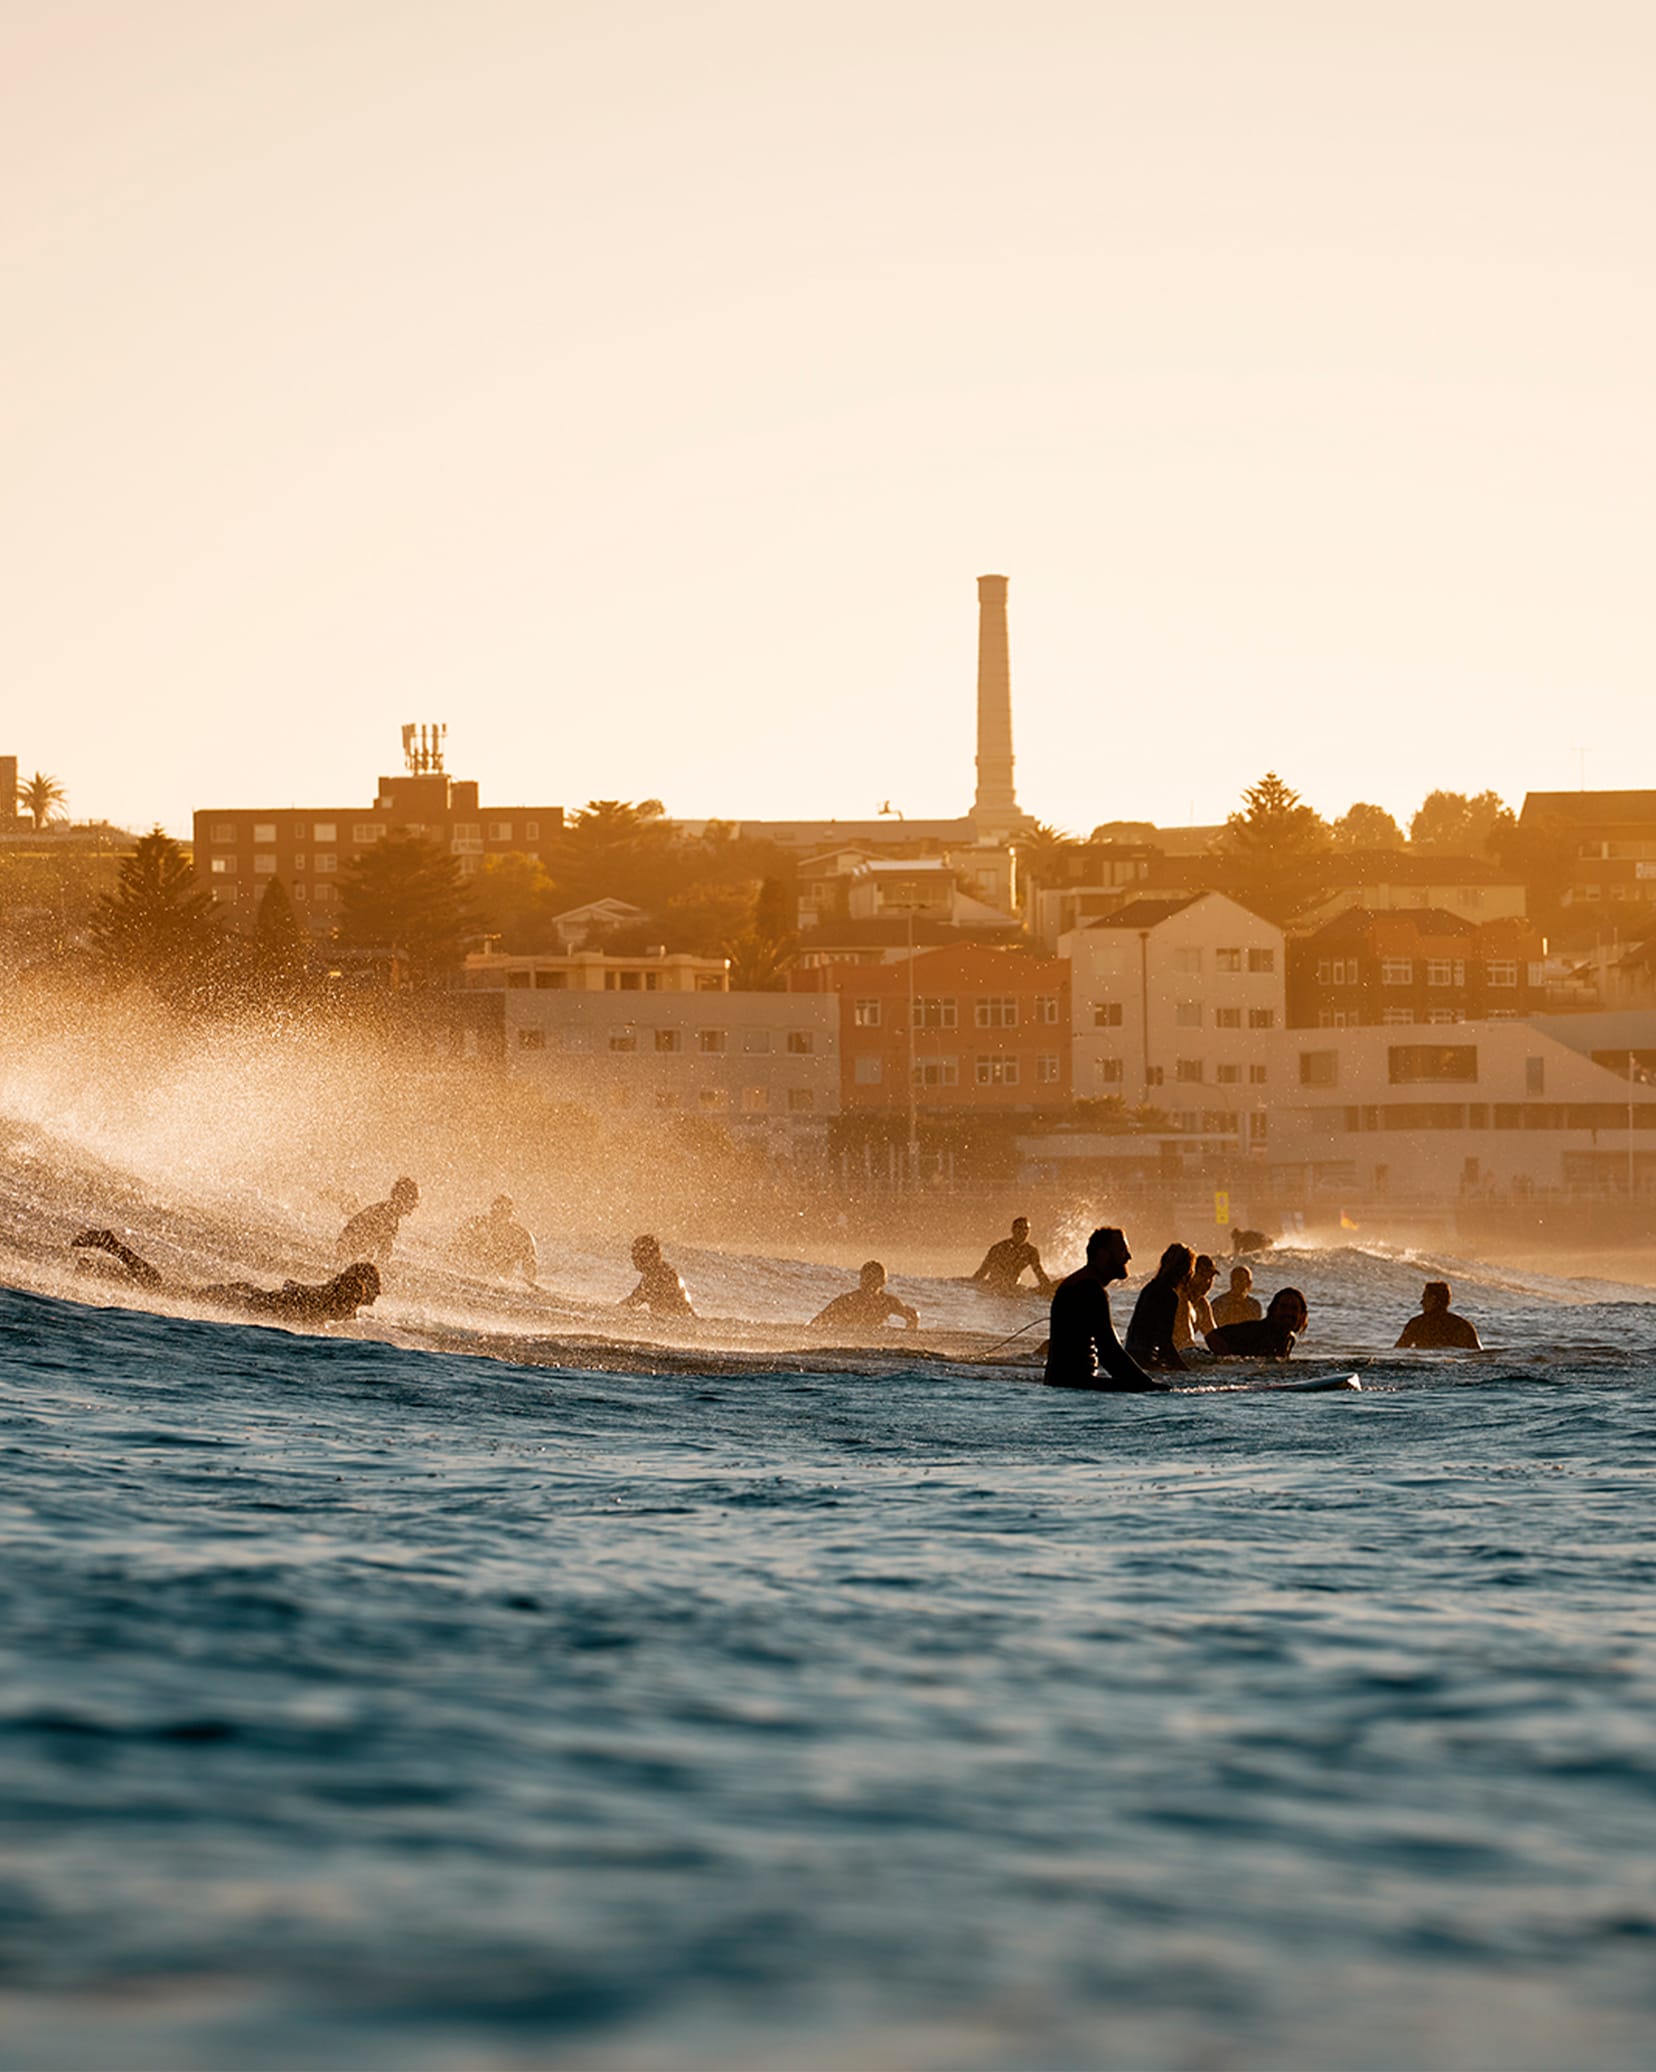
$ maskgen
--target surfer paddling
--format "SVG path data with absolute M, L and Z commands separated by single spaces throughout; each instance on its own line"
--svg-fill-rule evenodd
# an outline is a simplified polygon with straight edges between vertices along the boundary
M 1029 1220 L 1021 1215 L 1012 1220 L 1010 1236 L 991 1245 L 983 1261 L 969 1280 L 983 1285 L 993 1294 L 1008 1297 L 1018 1294 L 1023 1271 L 1032 1269 L 1036 1278 L 1036 1292 L 1049 1295 L 1056 1285 L 1045 1272 L 1037 1249 L 1029 1240 Z
M 680 1276 L 664 1258 L 659 1241 L 652 1235 L 640 1235 L 631 1247 L 631 1262 L 640 1275 L 639 1283 L 618 1305 L 625 1308 L 644 1307 L 654 1316 L 694 1317 L 695 1313 Z
M 883 1329 L 892 1314 L 899 1316 L 910 1331 L 919 1327 L 918 1312 L 888 1291 L 886 1270 L 882 1262 L 871 1259 L 859 1269 L 859 1286 L 832 1299 L 812 1320 L 812 1329 L 824 1330 L 874 1331 Z
M 1396 1349 L 1458 1349 L 1481 1350 L 1481 1342 L 1474 1324 L 1451 1310 L 1452 1290 L 1447 1282 L 1433 1281 L 1425 1284 L 1422 1293 L 1420 1313 L 1409 1319 L 1396 1343 Z
M 1207 1335 L 1208 1348 L 1219 1356 L 1289 1359 L 1297 1338 L 1304 1332 L 1308 1319 L 1308 1308 L 1304 1295 L 1295 1288 L 1283 1288 L 1273 1297 L 1263 1318 L 1219 1326 Z
M 1113 1327 L 1107 1290 L 1110 1283 L 1124 1278 L 1131 1255 L 1123 1231 L 1105 1226 L 1094 1231 L 1088 1241 L 1084 1266 L 1061 1281 L 1052 1296 L 1045 1376 L 1048 1385 L 1094 1390 L 1161 1391 L 1169 1386 L 1148 1375 L 1120 1344 Z
M 169 1285 L 159 1270 L 107 1229 L 85 1229 L 71 1241 L 73 1250 L 108 1254 L 122 1267 L 126 1280 L 149 1291 L 173 1295 L 249 1316 L 299 1324 L 316 1324 L 354 1319 L 359 1309 L 373 1304 L 380 1291 L 380 1275 L 374 1262 L 365 1259 L 352 1262 L 330 1281 L 313 1285 L 287 1280 L 280 1289 L 266 1290 L 245 1282 L 190 1287 Z
M 336 1245 L 336 1257 L 341 1261 L 366 1259 L 382 1266 L 389 1261 L 402 1220 L 418 1205 L 420 1198 L 418 1184 L 411 1178 L 404 1176 L 396 1179 L 386 1200 L 369 1205 L 352 1216 L 343 1227 Z

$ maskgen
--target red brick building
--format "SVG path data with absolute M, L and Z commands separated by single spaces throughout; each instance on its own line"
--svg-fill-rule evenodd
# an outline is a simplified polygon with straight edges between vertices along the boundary
M 791 990 L 838 992 L 840 999 L 841 1104 L 847 1113 L 906 1112 L 912 1083 L 917 1109 L 930 1114 L 1018 1114 L 1066 1108 L 1071 1101 L 1070 978 L 1067 960 L 978 945 L 950 945 L 879 965 L 836 964 L 792 973 Z
M 1374 911 L 1354 907 L 1288 945 L 1287 1020 L 1291 1027 L 1363 1027 L 1522 1018 L 1545 1010 L 1546 992 L 1539 966 L 1545 952 L 1545 940 L 1529 922 L 1509 917 L 1476 924 L 1441 909 Z

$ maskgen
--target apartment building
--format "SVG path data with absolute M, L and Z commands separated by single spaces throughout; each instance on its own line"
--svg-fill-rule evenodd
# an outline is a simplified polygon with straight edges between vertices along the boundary
M 1633 940 L 1656 929 L 1656 790 L 1533 792 L 1527 795 L 1519 818 L 1520 830 L 1541 840 L 1556 841 L 1565 878 L 1564 905 L 1585 926 Z
M 381 777 L 372 806 L 218 807 L 200 809 L 192 816 L 196 876 L 237 926 L 249 926 L 271 877 L 281 877 L 300 918 L 320 934 L 338 925 L 339 871 L 395 829 L 419 835 L 456 855 L 463 875 L 474 875 L 486 857 L 520 853 L 547 859 L 563 825 L 563 808 L 552 805 L 481 806 L 477 782 L 453 779 L 440 769 Z
M 563 955 L 470 954 L 464 960 L 463 983 L 467 990 L 641 993 L 720 993 L 729 991 L 729 959 L 680 954 L 653 953 L 631 957 L 592 951 L 574 951 Z
M 1382 913 L 1400 910 L 1440 910 L 1474 922 L 1524 918 L 1526 911 L 1526 888 L 1521 876 L 1486 859 L 1401 850 L 1334 852 L 1319 868 L 1326 890 L 1324 897 L 1297 918 L 1297 929 L 1314 929 L 1352 908 Z
M 1262 1148 L 1267 1139 L 1273 1041 L 1285 1021 L 1284 932 L 1220 892 L 1163 901 L 1137 900 L 1060 939 L 1072 976 L 1073 1079 L 1076 1098 L 1119 1096 L 1131 1105 L 1146 1104 L 1172 1113 L 1182 1131 L 1248 1149 Z
M 1293 1027 L 1442 1025 L 1471 1020 L 1521 1018 L 1546 1006 L 1545 939 L 1523 917 L 1505 917 L 1477 923 L 1440 909 L 1379 912 L 1353 907 L 1288 944 L 1287 1021 Z
M 818 992 L 837 1000 L 841 1069 L 840 1099 L 843 1112 L 907 1112 L 912 1088 L 916 1109 L 931 1114 L 1033 1113 L 1066 1108 L 1071 1102 L 1069 969 L 1063 960 L 975 944 L 953 944 L 873 965 L 830 965 L 794 971 L 789 985 L 802 993 Z

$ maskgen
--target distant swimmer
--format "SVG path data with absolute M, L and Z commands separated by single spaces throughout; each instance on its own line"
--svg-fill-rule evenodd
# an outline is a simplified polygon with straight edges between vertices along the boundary
M 373 1305 L 382 1285 L 377 1267 L 369 1260 L 355 1260 L 329 1282 L 305 1285 L 288 1279 L 279 1290 L 265 1290 L 244 1282 L 189 1287 L 168 1285 L 161 1273 L 108 1229 L 86 1229 L 71 1241 L 74 1249 L 108 1254 L 120 1263 L 127 1279 L 138 1286 L 253 1316 L 297 1323 L 315 1324 L 353 1319 L 360 1308 Z
M 1452 1290 L 1447 1282 L 1434 1281 L 1424 1284 L 1420 1313 L 1408 1320 L 1396 1344 L 1396 1349 L 1483 1349 L 1473 1323 L 1451 1311 Z
M 1154 1277 L 1141 1288 L 1128 1329 L 1126 1343 L 1127 1354 L 1148 1370 L 1185 1371 L 1175 1343 L 1175 1327 L 1185 1284 L 1193 1271 L 1194 1257 L 1189 1247 L 1176 1242 L 1165 1248 Z
M 649 1234 L 635 1239 L 631 1249 L 631 1260 L 641 1277 L 633 1291 L 621 1300 L 621 1307 L 644 1307 L 657 1316 L 695 1317 L 693 1309 L 681 1278 L 665 1259 L 658 1240 Z
M 1169 1386 L 1151 1378 L 1122 1347 L 1114 1331 L 1107 1290 L 1110 1283 L 1124 1278 L 1131 1255 L 1123 1232 L 1111 1226 L 1095 1230 L 1088 1239 L 1085 1265 L 1061 1281 L 1052 1295 L 1045 1381 L 1054 1386 L 1094 1390 L 1161 1391 Z
M 1217 1268 L 1213 1259 L 1205 1253 L 1195 1257 L 1190 1274 L 1180 1288 L 1180 1301 L 1175 1313 L 1174 1330 L 1174 1345 L 1181 1352 L 1195 1347 L 1215 1326 L 1215 1319 L 1209 1303 L 1209 1294 L 1217 1278 Z
M 919 1322 L 917 1311 L 893 1295 L 888 1289 L 886 1269 L 880 1261 L 870 1260 L 859 1269 L 859 1287 L 835 1297 L 812 1320 L 812 1329 L 882 1330 L 891 1315 L 899 1315 L 908 1329 L 917 1329 Z
M 990 1247 L 981 1265 L 970 1278 L 996 1295 L 1011 1296 L 1019 1292 L 1021 1276 L 1026 1268 L 1034 1270 L 1037 1293 L 1050 1294 L 1055 1284 L 1045 1272 L 1038 1251 L 1029 1240 L 1029 1223 L 1027 1217 L 1019 1216 L 1012 1221 L 1010 1237 L 999 1241 Z
M 1220 1356 L 1286 1359 L 1291 1356 L 1296 1340 L 1304 1331 L 1309 1318 L 1305 1296 L 1295 1288 L 1284 1288 L 1273 1297 L 1263 1318 L 1219 1326 L 1207 1336 L 1208 1348 Z
M 464 1263 L 503 1279 L 519 1273 L 530 1286 L 536 1285 L 537 1255 L 532 1235 L 517 1221 L 513 1199 L 503 1194 L 496 1197 L 486 1213 L 465 1223 L 457 1234 L 456 1249 Z
M 1263 1315 L 1263 1307 L 1252 1294 L 1253 1274 L 1247 1266 L 1239 1264 L 1230 1269 L 1229 1290 L 1212 1305 L 1215 1326 L 1227 1326 L 1232 1324 L 1259 1320 Z
M 382 1266 L 388 1262 L 402 1221 L 418 1204 L 420 1196 L 416 1181 L 405 1176 L 396 1180 L 387 1199 L 364 1208 L 351 1217 L 342 1230 L 336 1245 L 336 1257 L 342 1260 L 369 1259 Z

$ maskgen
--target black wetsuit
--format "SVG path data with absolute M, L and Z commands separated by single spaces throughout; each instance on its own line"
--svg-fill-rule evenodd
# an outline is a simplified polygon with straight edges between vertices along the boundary
M 1042 1266 L 1037 1248 L 1027 1240 L 1020 1241 L 1009 1237 L 992 1245 L 972 1280 L 984 1284 L 995 1294 L 1009 1296 L 1019 1292 L 1021 1275 L 1026 1268 L 1032 1268 L 1037 1276 L 1037 1288 L 1042 1291 L 1052 1286 Z
M 1106 1286 L 1084 1267 L 1060 1282 L 1052 1297 L 1045 1380 L 1050 1385 L 1099 1390 L 1159 1391 L 1167 1387 L 1145 1374 L 1120 1345 L 1114 1329 Z
M 1470 1321 L 1448 1310 L 1419 1313 L 1409 1320 L 1396 1344 L 1397 1349 L 1482 1349 L 1477 1331 Z
M 680 1276 L 664 1259 L 659 1257 L 641 1269 L 641 1277 L 633 1292 L 623 1299 L 621 1307 L 645 1307 L 654 1315 L 691 1317 L 695 1314 Z
M 1143 1366 L 1173 1371 L 1185 1371 L 1185 1365 L 1174 1345 L 1175 1322 L 1182 1297 L 1179 1284 L 1158 1276 L 1145 1284 L 1138 1297 L 1127 1334 L 1127 1352 Z
M 1217 1354 L 1235 1357 L 1289 1358 L 1296 1340 L 1296 1332 L 1280 1318 L 1267 1317 L 1217 1327 L 1207 1338 L 1208 1347 Z
M 386 1200 L 368 1206 L 351 1217 L 341 1231 L 336 1247 L 336 1256 L 342 1264 L 362 1259 L 381 1265 L 388 1263 L 404 1213 L 390 1201 Z
M 890 1316 L 898 1314 L 911 1329 L 917 1321 L 915 1312 L 884 1288 L 873 1291 L 859 1287 L 834 1298 L 811 1322 L 815 1329 L 884 1330 Z

